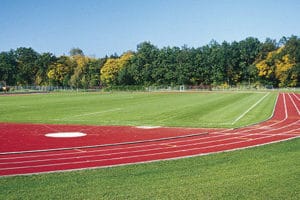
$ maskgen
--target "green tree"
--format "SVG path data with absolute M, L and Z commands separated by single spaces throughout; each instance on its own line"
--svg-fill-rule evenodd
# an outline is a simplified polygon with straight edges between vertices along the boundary
M 138 85 L 150 85 L 156 82 L 153 79 L 152 74 L 155 67 L 155 62 L 158 58 L 159 50 L 156 46 L 153 45 L 149 42 L 143 42 L 137 46 L 137 51 L 135 55 L 132 59 L 132 64 L 131 69 L 133 77 L 133 78 Z
M 15 54 L 13 50 L 12 50 L 8 52 L 1 52 L 0 55 L 0 81 L 5 81 L 7 85 L 15 85 L 16 83 L 17 65 L 16 59 L 15 58 Z
M 255 79 L 253 72 L 253 64 L 255 61 L 260 52 L 261 47 L 261 43 L 260 42 L 257 38 L 250 37 L 239 42 L 240 59 L 239 64 L 239 69 L 241 72 L 241 76 L 239 80 L 236 82 L 242 82 L 242 81 L 246 82 L 250 82 L 251 80 Z
M 70 56 L 74 56 L 79 55 L 80 56 L 84 56 L 84 55 L 83 51 L 79 48 L 72 48 L 69 52 Z
M 18 86 L 19 85 L 31 85 L 35 83 L 35 76 L 38 70 L 37 61 L 39 54 L 36 52 L 31 48 L 19 47 L 15 52 L 16 59 L 17 65 L 17 75 L 16 77 Z
M 35 84 L 38 85 L 48 85 L 49 83 L 49 79 L 47 75 L 47 74 L 50 69 L 51 65 L 53 65 L 56 61 L 57 59 L 53 54 L 49 53 L 44 53 L 40 55 L 39 55 L 36 61 L 36 66 L 37 64 L 38 69 L 35 76 Z

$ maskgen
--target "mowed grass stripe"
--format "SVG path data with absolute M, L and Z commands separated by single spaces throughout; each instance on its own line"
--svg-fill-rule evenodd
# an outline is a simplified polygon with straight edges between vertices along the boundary
M 265 99 L 263 98 L 265 98 L 271 93 L 268 93 L 265 95 L 256 102 L 254 103 L 256 104 L 254 104 L 243 113 L 235 119 L 232 123 L 232 125 L 234 124 L 241 119 L 249 112 L 254 108 L 261 102 Z
M 22 96 L 4 96 L 0 97 L 0 103 L 5 105 L 0 108 L 1 115 L 0 121 L 5 122 L 48 123 L 75 124 L 118 125 L 131 125 L 140 126 L 144 125 L 161 126 L 194 127 L 232 127 L 232 122 L 266 94 L 267 93 L 217 93 L 211 92 L 209 93 L 70 93 L 50 94 Z M 271 115 L 276 99 L 276 93 L 272 93 L 256 106 L 252 109 L 236 123 L 233 125 L 236 127 L 258 122 L 266 119 Z

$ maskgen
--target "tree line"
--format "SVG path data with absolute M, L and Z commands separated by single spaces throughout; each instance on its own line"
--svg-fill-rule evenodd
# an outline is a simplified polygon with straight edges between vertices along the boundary
M 65 86 L 65 87 L 88 88 L 107 86 L 118 86 L 137 85 L 141 86 L 160 85 L 207 85 L 212 86 L 245 84 L 254 86 L 259 85 L 270 85 L 274 87 L 296 87 L 300 85 L 300 38 L 296 36 L 284 37 L 278 41 L 268 38 L 264 42 L 260 42 L 257 38 L 250 37 L 238 42 L 227 42 L 225 41 L 220 44 L 213 40 L 208 44 L 204 46 L 196 48 L 190 48 L 186 46 L 180 47 L 167 47 L 159 48 L 149 42 L 143 42 L 137 45 L 136 51 L 128 51 L 119 56 L 117 55 L 106 56 L 102 58 L 97 58 L 86 56 L 81 49 L 76 48 L 71 49 L 68 56 L 64 55 L 58 57 L 51 53 L 38 53 L 34 49 L 22 47 L 5 52 L 0 52 L 0 81 L 5 81 L 7 85 Z

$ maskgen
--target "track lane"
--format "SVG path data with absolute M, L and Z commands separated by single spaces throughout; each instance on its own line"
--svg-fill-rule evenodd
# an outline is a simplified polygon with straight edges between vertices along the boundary
M 34 158 L 36 159 L 40 157 L 61 157 L 65 158 L 67 156 L 75 156 L 85 154 L 95 153 L 100 154 L 98 153 L 113 152 L 117 152 L 121 150 L 134 151 L 141 149 L 149 148 L 154 148 L 158 145 L 162 144 L 163 145 L 167 144 L 170 145 L 182 145 L 196 142 L 207 143 L 220 141 L 221 142 L 227 141 L 233 138 L 250 138 L 248 137 L 254 138 L 254 137 L 258 138 L 268 134 L 274 134 L 275 129 L 271 129 L 267 130 L 248 133 L 247 135 L 235 134 L 225 133 L 227 134 L 216 134 L 213 136 L 204 135 L 204 136 L 201 135 L 195 138 L 189 139 L 191 138 L 179 138 L 172 141 L 166 142 L 152 142 L 149 144 L 143 145 L 137 144 L 129 145 L 121 147 L 99 148 L 95 149 L 95 148 L 90 149 L 88 148 L 84 151 L 76 149 L 72 152 L 48 153 L 40 155 L 36 155 L 35 153 L 32 155 L 25 154 L 25 156 L 13 156 L 4 158 L 0 158 L 0 160 L 14 160 L 12 159 L 24 160 L 28 159 L 31 160 Z M 293 129 L 298 127 L 299 125 L 298 123 L 294 123 L 288 125 L 284 127 L 280 127 L 277 131 L 283 131 Z
M 91 152 L 82 152 L 80 156 L 77 155 L 73 156 L 68 156 L 64 155 L 63 157 L 59 158 L 58 157 L 45 159 L 46 158 L 22 160 L 18 159 L 15 161 L 9 161 L 1 162 L 0 165 L 5 166 L 3 169 L 16 167 L 19 166 L 26 166 L 31 167 L 33 162 L 37 165 L 47 163 L 51 164 L 51 162 L 58 163 L 63 163 L 67 160 L 74 160 L 78 163 L 80 160 L 84 161 L 87 159 L 92 160 L 99 157 L 108 159 L 110 158 L 119 157 L 123 155 L 129 156 L 132 154 L 141 155 L 153 152 L 159 151 L 161 152 L 174 150 L 178 149 L 182 149 L 187 150 L 196 147 L 200 149 L 204 147 L 207 148 L 209 147 L 233 145 L 241 143 L 242 144 L 249 141 L 255 141 L 256 143 L 260 141 L 273 140 L 278 138 L 285 139 L 294 136 L 292 135 L 285 135 L 288 133 L 294 131 L 292 130 L 288 131 L 288 130 L 279 130 L 285 133 L 268 135 L 255 134 L 232 136 L 222 140 L 202 141 L 178 141 L 170 143 L 160 143 L 149 145 L 145 148 L 136 149 L 126 149 L 128 150 L 121 149 L 117 151 L 106 150 L 101 153 L 93 151 Z

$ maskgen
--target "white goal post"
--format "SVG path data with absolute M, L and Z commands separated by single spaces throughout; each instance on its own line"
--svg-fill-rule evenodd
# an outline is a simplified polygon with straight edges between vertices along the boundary
M 181 85 L 179 89 L 180 92 L 185 91 L 185 86 L 183 85 Z

